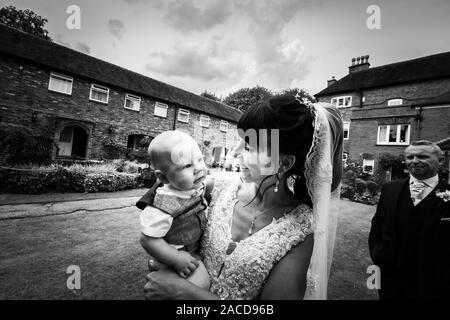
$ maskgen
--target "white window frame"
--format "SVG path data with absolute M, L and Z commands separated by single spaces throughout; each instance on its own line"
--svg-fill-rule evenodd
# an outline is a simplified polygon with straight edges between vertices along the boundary
M 375 174 L 374 173 L 375 160 L 373 159 L 363 159 L 363 165 L 362 169 L 363 167 L 363 172 L 365 172 L 371 175 Z M 373 169 L 368 171 L 364 170 L 364 169 L 367 166 L 371 166 L 372 168 Z
M 48 90 L 51 91 L 60 93 L 68 95 L 70 95 L 72 94 L 73 82 L 73 78 L 52 72 L 51 71 L 49 79 Z M 65 92 L 54 89 L 52 86 L 53 81 L 52 80 L 53 78 L 57 78 L 71 82 L 70 88 L 70 92 Z
M 403 99 L 399 98 L 395 98 L 397 99 L 392 99 L 388 100 L 388 101 L 387 105 L 390 106 L 396 106 L 403 105 Z
M 91 84 L 90 94 L 89 99 L 92 101 L 94 101 L 105 104 L 108 104 L 109 100 L 109 88 L 99 85 L 95 84 Z M 92 95 L 93 89 L 96 89 L 94 90 L 99 91 L 107 94 L 107 98 L 105 103 L 105 101 L 98 100 L 93 98 Z
M 378 125 L 377 142 L 378 145 L 409 145 L 410 142 L 411 126 L 410 124 L 403 123 L 403 124 L 382 125 Z M 388 133 L 390 132 L 391 126 L 396 126 L 397 130 L 396 134 L 397 140 L 396 142 L 389 142 Z M 402 125 L 407 125 L 407 130 L 405 142 L 397 142 L 400 138 L 400 134 L 401 128 Z M 386 138 L 385 142 L 380 140 L 381 127 L 383 127 L 386 126 Z
M 344 131 L 343 137 L 344 135 L 344 140 L 349 140 L 350 126 L 350 122 L 346 121 L 344 121 L 343 124 L 343 133 Z M 345 131 L 347 131 L 347 138 L 345 138 Z
M 221 120 L 220 123 L 220 131 L 222 132 L 226 132 L 228 131 L 228 127 L 229 125 L 228 121 Z
M 179 109 L 178 112 L 177 119 L 179 122 L 188 123 L 189 123 L 190 112 L 187 110 L 183 109 Z M 187 120 L 184 120 L 179 117 L 182 115 L 187 116 Z
M 331 99 L 331 104 L 335 105 L 338 108 L 351 107 L 352 105 L 352 96 L 338 96 L 340 97 L 335 97 Z M 345 104 L 345 102 L 347 98 L 349 98 L 348 103 L 349 104 Z M 339 103 L 341 100 L 343 104 L 341 105 L 339 105 Z
M 140 111 L 141 98 L 138 96 L 137 96 L 130 94 L 126 94 L 124 102 L 124 108 L 128 110 L 139 111 Z M 126 104 L 127 100 L 136 101 L 138 102 L 137 107 L 138 108 L 130 108 L 126 106 Z
M 210 117 L 205 115 L 201 115 L 200 118 L 200 126 L 204 127 L 209 128 L 210 124 Z
M 163 118 L 167 118 L 168 105 L 160 102 L 155 102 L 155 106 L 154 113 L 155 116 Z M 158 113 L 157 110 L 160 110 L 161 112 L 162 113 Z M 164 113 L 164 115 L 160 114 L 163 113 Z M 164 108 L 164 112 L 163 110 Z

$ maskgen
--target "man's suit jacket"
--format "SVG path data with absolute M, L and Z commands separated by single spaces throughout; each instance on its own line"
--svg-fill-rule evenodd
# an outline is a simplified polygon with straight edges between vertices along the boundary
M 450 190 L 450 186 L 441 180 L 438 185 L 427 197 L 431 197 L 427 211 L 428 216 L 421 229 L 417 251 L 417 278 L 418 298 L 450 298 L 450 201 L 446 202 L 436 196 L 436 191 Z M 408 188 L 409 195 L 409 178 L 389 182 L 383 187 L 376 212 L 373 218 L 369 239 L 370 254 L 373 262 L 381 268 L 381 286 L 380 297 L 388 298 L 394 298 L 401 285 L 398 279 L 402 271 L 395 268 L 399 252 L 399 231 L 407 227 L 398 224 L 399 213 L 397 209 L 400 196 L 404 188 Z

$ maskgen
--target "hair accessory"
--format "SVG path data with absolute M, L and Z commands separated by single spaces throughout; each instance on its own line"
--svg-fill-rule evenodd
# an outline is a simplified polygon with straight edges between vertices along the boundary
M 300 103 L 305 105 L 309 108 L 313 108 L 313 103 L 308 99 L 300 96 L 299 92 L 297 92 L 294 97 L 296 101 L 297 100 Z

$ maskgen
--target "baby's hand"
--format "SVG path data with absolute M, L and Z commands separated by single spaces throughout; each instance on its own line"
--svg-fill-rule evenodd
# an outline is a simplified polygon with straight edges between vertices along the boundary
M 178 253 L 177 260 L 173 266 L 174 268 L 181 277 L 186 278 L 199 266 L 199 262 L 189 253 L 185 251 L 179 250 Z

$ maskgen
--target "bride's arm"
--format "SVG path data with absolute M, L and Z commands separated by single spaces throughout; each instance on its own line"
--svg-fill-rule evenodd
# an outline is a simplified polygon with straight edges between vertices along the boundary
M 163 269 L 153 272 L 152 272 L 146 276 L 148 281 L 144 288 L 146 299 L 153 300 L 217 300 L 221 298 L 207 290 L 203 289 L 180 277 L 173 271 L 169 269 Z
M 306 290 L 307 282 L 307 273 L 312 253 L 314 241 L 313 234 L 306 236 L 304 241 L 300 243 L 289 251 L 272 269 L 268 277 L 268 279 L 262 290 L 260 299 L 265 300 L 284 300 L 303 299 Z

